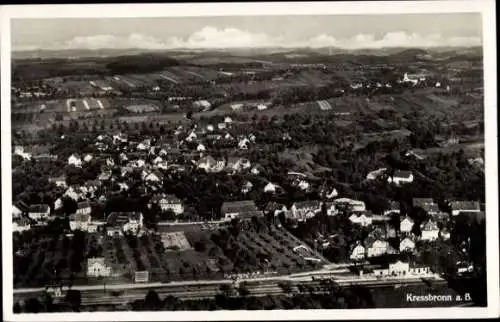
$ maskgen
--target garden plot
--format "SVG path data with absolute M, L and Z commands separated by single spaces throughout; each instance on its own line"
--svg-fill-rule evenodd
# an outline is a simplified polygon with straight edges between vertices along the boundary
M 189 242 L 184 233 L 185 232 L 170 232 L 168 233 L 162 233 L 161 235 L 161 239 L 163 244 L 166 249 L 185 250 L 192 248 Z

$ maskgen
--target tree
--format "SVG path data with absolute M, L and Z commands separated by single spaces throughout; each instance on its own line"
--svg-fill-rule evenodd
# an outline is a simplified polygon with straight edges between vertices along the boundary
M 22 308 L 19 302 L 16 301 L 13 307 L 13 312 L 17 314 L 17 313 L 21 313 L 22 309 Z
M 70 306 L 75 312 L 79 312 L 81 303 L 81 292 L 78 290 L 71 289 L 67 291 L 65 299 L 65 302 L 70 305 Z
M 157 310 L 161 309 L 162 303 L 157 292 L 153 290 L 149 290 L 144 300 L 144 308 L 147 310 Z
M 24 311 L 27 313 L 39 313 L 41 310 L 42 306 L 39 300 L 35 298 L 29 298 L 25 303 L 24 307 Z

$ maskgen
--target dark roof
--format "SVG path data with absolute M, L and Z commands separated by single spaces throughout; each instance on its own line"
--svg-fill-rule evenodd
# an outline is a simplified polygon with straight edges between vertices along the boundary
M 421 207 L 427 204 L 434 204 L 434 200 L 431 198 L 413 198 L 412 202 L 414 207 L 418 206 Z
M 295 202 L 294 204 L 297 209 L 305 209 L 314 208 L 316 209 L 321 207 L 321 202 L 318 200 L 306 200 L 308 201 L 303 201 Z
M 128 219 L 139 219 L 139 218 L 141 214 L 140 212 L 113 212 L 108 215 L 108 216 L 106 221 L 109 226 L 121 226 L 125 224 L 130 220 Z
M 25 212 L 29 211 L 30 207 L 23 201 L 22 200 L 15 202 L 14 205 L 15 206 L 20 210 L 23 212 Z
M 221 213 L 224 215 L 228 213 L 238 213 L 247 212 L 258 211 L 258 210 L 253 200 L 247 200 L 243 201 L 225 202 L 222 205 L 221 209 Z
M 29 211 L 33 213 L 35 212 L 39 213 L 41 212 L 45 212 L 49 211 L 50 207 L 46 204 L 34 204 L 29 207 Z
M 390 201 L 388 206 L 388 210 L 400 210 L 400 203 L 395 201 Z
M 88 214 L 72 214 L 69 216 L 69 220 L 72 221 L 83 221 L 81 222 L 87 221 L 90 217 L 90 215 Z
M 91 205 L 89 201 L 82 201 L 77 203 L 77 209 L 81 209 L 91 207 Z
M 172 194 L 167 194 L 169 195 L 162 193 L 164 194 L 157 194 L 152 197 L 150 201 L 152 203 L 157 203 L 163 200 L 164 200 L 169 204 L 174 204 L 181 203 L 181 201 L 179 198 Z
M 396 170 L 394 173 L 393 177 L 405 178 L 409 179 L 412 174 L 412 172 L 410 171 Z
M 475 201 L 453 201 L 449 203 L 452 209 L 453 210 L 460 210 L 464 211 L 471 210 L 480 210 L 480 206 L 479 202 Z

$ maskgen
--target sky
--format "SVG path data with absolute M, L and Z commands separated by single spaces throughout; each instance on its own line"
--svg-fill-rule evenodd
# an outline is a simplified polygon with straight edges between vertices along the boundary
M 87 18 L 13 19 L 11 27 L 12 50 L 56 49 L 122 49 L 131 48 L 154 49 L 197 48 L 291 47 L 335 47 L 349 49 L 393 47 L 477 46 L 482 44 L 482 26 L 480 13 L 437 13 L 433 14 L 360 15 L 342 15 L 256 16 L 197 17 L 139 18 Z

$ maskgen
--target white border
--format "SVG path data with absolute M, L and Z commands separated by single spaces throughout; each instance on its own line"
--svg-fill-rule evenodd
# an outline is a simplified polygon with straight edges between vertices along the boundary
M 476 318 L 499 317 L 498 255 L 499 251 L 498 234 L 498 220 L 497 123 L 495 8 L 495 0 L 460 0 L 453 1 L 347 2 L 246 3 L 164 4 L 88 5 L 38 5 L 6 6 L 0 7 L 1 27 L 1 123 L 2 215 L 2 224 L 5 234 L 2 234 L 3 276 L 3 297 L 4 319 L 10 321 L 89 321 L 148 320 L 154 321 L 167 320 L 251 320 L 264 319 L 268 320 L 341 319 L 404 319 L 441 318 Z M 200 311 L 180 312 L 140 312 L 29 314 L 12 315 L 13 284 L 12 275 L 11 199 L 10 82 L 10 18 L 101 17 L 157 17 L 251 15 L 317 15 L 429 13 L 450 13 L 453 12 L 481 12 L 483 19 L 483 29 L 485 92 L 485 143 L 487 147 L 485 154 L 486 181 L 487 247 L 488 308 L 442 308 L 396 309 L 336 310 L 241 311 L 224 311 L 204 312 Z

